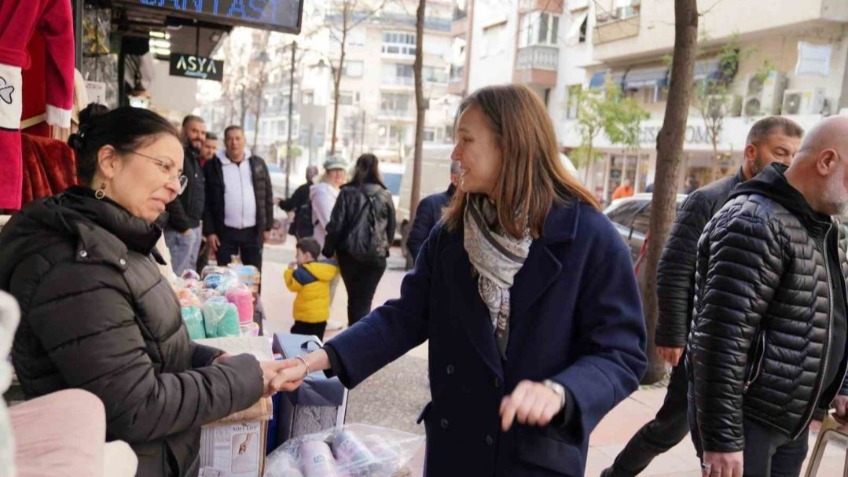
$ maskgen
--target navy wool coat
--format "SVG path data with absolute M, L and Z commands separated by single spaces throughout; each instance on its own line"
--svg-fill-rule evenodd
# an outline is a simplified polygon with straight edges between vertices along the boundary
M 628 249 L 606 217 L 587 204 L 555 205 L 548 214 L 542 238 L 535 240 L 511 290 L 511 334 L 504 362 L 499 355 L 488 310 L 480 297 L 470 261 L 463 245 L 463 232 L 451 232 L 439 223 L 423 246 L 414 269 L 403 280 L 400 299 L 391 300 L 327 343 L 339 366 L 335 370 L 346 387 L 352 387 L 419 344 L 429 339 L 429 374 L 432 400 L 421 414 L 427 434 L 426 476 L 583 476 L 590 433 L 606 413 L 635 390 L 647 364 L 645 352 L 646 337 L 641 304 Z M 499 412 L 501 401 L 522 380 L 542 381 L 552 379 L 567 388 L 573 408 L 566 421 L 562 414 L 546 427 L 515 425 L 507 432 L 501 431 Z

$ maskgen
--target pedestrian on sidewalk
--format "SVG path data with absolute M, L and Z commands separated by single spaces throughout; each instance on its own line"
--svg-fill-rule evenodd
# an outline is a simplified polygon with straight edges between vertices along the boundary
M 417 208 L 414 221 L 408 236 L 406 245 L 412 257 L 413 261 L 417 258 L 418 253 L 424 242 L 428 237 L 431 231 L 442 217 L 443 210 L 450 202 L 453 198 L 458 184 L 460 180 L 460 170 L 458 161 L 451 161 L 450 174 L 450 184 L 447 190 L 443 192 L 431 195 L 421 200 Z
M 234 255 L 240 255 L 243 264 L 253 266 L 261 271 L 264 242 L 269 238 L 273 222 L 273 194 L 269 171 L 265 162 L 261 157 L 249 155 L 245 147 L 244 131 L 238 126 L 228 126 L 224 134 L 226 149 L 208 162 L 204 168 L 206 177 L 208 206 L 206 207 L 203 227 L 211 253 L 215 254 L 218 265 L 228 265 Z
M 312 222 L 314 226 L 313 237 L 323 248 L 325 241 L 327 226 L 330 222 L 333 209 L 340 193 L 340 189 L 346 178 L 348 163 L 340 156 L 335 155 L 328 158 L 324 163 L 325 172 L 321 181 L 310 188 L 310 198 L 312 210 Z
M 782 117 L 773 116 L 756 121 L 747 136 L 743 163 L 737 173 L 702 187 L 687 197 L 677 213 L 659 263 L 657 272 L 658 322 L 655 337 L 658 353 L 672 368 L 665 400 L 654 420 L 646 424 L 635 434 L 616 458 L 612 466 L 602 472 L 601 477 L 633 477 L 642 472 L 654 458 L 675 446 L 689 433 L 688 412 L 688 380 L 685 369 L 685 350 L 693 309 L 697 243 L 709 219 L 719 211 L 734 188 L 739 184 L 757 175 L 773 162 L 789 165 L 800 144 L 803 129 L 793 121 Z
M 199 160 L 206 136 L 205 123 L 201 117 L 189 115 L 183 119 L 180 136 L 184 149 L 184 157 L 183 174 L 187 180 L 183 193 L 175 200 L 167 204 L 168 219 L 165 229 L 165 239 L 171 258 L 172 268 L 177 277 L 187 269 L 195 270 L 202 239 L 201 222 L 205 205 L 205 179 Z
M 322 340 L 330 313 L 330 281 L 340 273 L 336 264 L 331 260 L 319 260 L 321 249 L 317 241 L 309 237 L 299 239 L 296 245 L 296 262 L 292 263 L 284 273 L 284 280 L 288 289 L 293 292 L 297 293 L 293 307 L 293 316 L 295 323 L 291 329 L 291 333 L 316 336 Z
M 426 476 L 474 475 L 538 477 L 556 475 L 584 475 L 590 433 L 605 414 L 635 390 L 646 367 L 644 319 L 628 249 L 591 194 L 568 173 L 560 160 L 554 128 L 540 97 L 525 85 L 484 87 L 467 97 L 459 107 L 453 159 L 460 162 L 462 177 L 457 196 L 420 251 L 414 270 L 404 277 L 400 298 L 386 303 L 312 353 L 293 362 L 298 365 L 277 376 L 282 388 L 295 388 L 310 371 L 330 369 L 349 389 L 424 341 L 429 341 L 431 401 L 419 415 L 427 433 Z
M 848 205 L 848 117 L 830 117 L 808 132 L 790 167 L 774 162 L 756 177 L 736 187 L 725 206 L 708 224 L 699 242 L 696 275 L 695 313 L 687 364 L 690 374 L 690 422 L 693 441 L 704 466 L 704 476 L 798 476 L 807 451 L 809 424 L 816 410 L 835 406 L 838 419 L 848 419 L 846 389 L 846 272 L 848 268 L 845 227 L 834 216 L 846 215 Z
M 306 170 L 306 182 L 295 190 L 291 197 L 281 200 L 278 205 L 282 210 L 286 212 L 290 225 L 287 232 L 299 239 L 312 236 L 314 232 L 314 227 L 312 221 L 312 210 L 310 198 L 310 189 L 313 184 L 313 180 L 318 173 L 318 167 L 310 165 Z
M 328 258 L 337 257 L 343 281 L 348 293 L 348 327 L 352 325 L 370 312 L 374 294 L 387 266 L 386 262 L 395 233 L 396 222 L 395 211 L 391 194 L 383 183 L 379 170 L 379 159 L 374 155 L 366 152 L 357 159 L 352 180 L 343 186 L 333 209 L 322 253 Z

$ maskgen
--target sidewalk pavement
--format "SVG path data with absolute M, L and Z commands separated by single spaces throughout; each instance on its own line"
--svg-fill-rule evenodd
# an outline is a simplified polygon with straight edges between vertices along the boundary
M 417 413 L 430 398 L 426 375 L 427 348 L 425 343 L 364 382 L 349 395 L 348 421 L 372 424 L 423 434 L 423 429 L 414 423 Z M 585 477 L 596 477 L 610 465 L 636 431 L 653 418 L 663 402 L 666 388 L 653 386 L 639 389 L 609 413 L 599 424 L 591 435 Z M 266 247 L 263 268 L 263 303 L 268 321 L 267 328 L 272 331 L 288 331 L 292 324 L 291 312 L 294 295 L 286 290 L 282 280 L 282 272 L 294 256 L 294 241 L 290 237 L 285 245 Z M 668 452 L 656 458 L 640 477 L 700 477 L 702 472 L 689 436 Z M 390 259 L 389 268 L 380 283 L 374 301 L 374 307 L 399 295 L 400 284 L 404 274 L 399 250 L 394 248 Z M 818 477 L 834 477 L 843 475 L 842 470 L 846 460 L 846 443 L 832 440 L 825 453 Z M 340 283 L 331 310 L 331 320 L 346 323 L 347 293 Z M 812 451 L 817 434 L 811 431 L 809 447 Z M 329 338 L 338 332 L 328 332 L 325 337 Z

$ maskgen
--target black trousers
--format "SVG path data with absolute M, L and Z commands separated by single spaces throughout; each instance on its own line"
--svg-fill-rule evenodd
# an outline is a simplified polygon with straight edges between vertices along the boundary
M 666 452 L 680 442 L 689 433 L 688 410 L 688 379 L 685 367 L 685 352 L 678 365 L 674 367 L 672 371 L 663 405 L 657 413 L 655 419 L 643 426 L 631 439 L 615 460 L 610 473 L 606 474 L 612 477 L 629 477 L 636 476 L 646 468 L 655 457 Z
M 370 313 L 373 299 L 376 289 L 387 267 L 385 259 L 374 262 L 361 262 L 344 252 L 338 251 L 338 257 L 340 272 L 348 294 L 348 318 L 350 327 L 363 317 Z
M 228 265 L 232 260 L 232 256 L 240 255 L 243 264 L 255 266 L 260 272 L 262 268 L 262 257 L 263 245 L 261 241 L 261 236 L 255 227 L 240 229 L 225 227 L 224 231 L 220 234 L 219 238 L 221 243 L 217 253 L 217 261 L 218 265 L 223 266 Z
M 743 458 L 744 464 L 743 477 L 798 477 L 808 450 L 808 438 L 809 428 L 805 429 L 797 439 L 792 439 L 776 430 L 764 426 L 749 419 L 743 419 L 743 427 L 745 446 Z M 700 437 L 697 429 L 696 410 L 694 400 L 694 385 L 690 383 L 689 391 L 691 431 L 694 445 L 699 458 L 703 456 Z
M 298 321 L 295 322 L 291 329 L 291 333 L 310 336 L 316 336 L 323 341 L 324 333 L 327 325 L 326 321 L 318 323 L 309 323 Z

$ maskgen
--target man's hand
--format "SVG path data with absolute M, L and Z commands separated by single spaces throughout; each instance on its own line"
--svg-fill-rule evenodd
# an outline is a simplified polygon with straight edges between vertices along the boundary
M 833 401 L 832 405 L 835 411 L 833 417 L 841 424 L 848 424 L 848 396 L 839 394 Z
M 683 353 L 684 349 L 681 347 L 677 348 L 667 347 L 663 347 L 657 346 L 657 353 L 664 361 L 672 366 L 677 366 Z
M 512 394 L 503 398 L 500 409 L 500 413 L 502 420 L 502 430 L 507 431 L 516 419 L 521 424 L 537 426 L 546 426 L 551 420 L 562 408 L 560 396 L 550 388 L 541 383 L 525 380 L 518 384 Z
M 221 355 L 215 358 L 212 362 L 212 364 L 216 364 L 232 357 L 233 356 L 226 352 Z
M 268 385 L 276 391 L 291 391 L 296 389 L 300 386 L 307 375 L 307 370 L 304 364 L 299 359 L 289 359 L 279 362 L 284 366 Z
M 190 228 L 180 233 L 184 236 L 190 236 L 192 232 L 192 229 Z
M 263 241 L 266 242 L 270 239 L 271 235 L 270 231 L 265 231 L 263 234 Z
M 733 452 L 713 452 L 705 451 L 703 456 L 702 477 L 743 477 L 743 451 Z
M 217 254 L 217 250 L 219 249 L 220 245 L 220 240 L 216 234 L 211 234 L 206 237 L 207 243 L 212 254 Z

